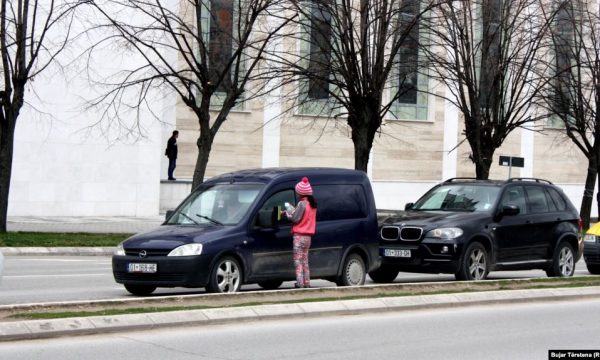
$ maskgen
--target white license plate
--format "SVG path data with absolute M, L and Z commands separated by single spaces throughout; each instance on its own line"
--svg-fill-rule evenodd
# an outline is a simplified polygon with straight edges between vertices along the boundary
M 129 263 L 128 266 L 128 272 L 131 273 L 156 273 L 157 271 L 157 264 L 155 263 Z
M 411 250 L 401 249 L 384 249 L 384 256 L 389 257 L 397 257 L 410 258 L 411 256 Z

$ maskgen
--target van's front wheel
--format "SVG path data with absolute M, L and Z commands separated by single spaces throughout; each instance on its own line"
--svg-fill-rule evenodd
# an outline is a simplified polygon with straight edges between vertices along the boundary
M 226 256 L 216 262 L 211 272 L 209 283 L 207 287 L 207 291 L 213 293 L 230 293 L 239 291 L 242 284 L 242 271 L 238 261 L 234 257 Z
M 366 273 L 366 269 L 365 264 L 361 256 L 355 253 L 348 256 L 345 260 L 341 275 L 336 281 L 337 286 L 359 286 L 365 284 Z

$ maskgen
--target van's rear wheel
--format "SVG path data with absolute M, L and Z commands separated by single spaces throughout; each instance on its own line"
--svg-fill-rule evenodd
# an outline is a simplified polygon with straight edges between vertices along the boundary
M 337 286 L 359 286 L 365 284 L 366 273 L 366 269 L 365 264 L 361 256 L 355 253 L 348 256 L 345 260 L 341 275 L 336 281 Z
M 265 281 L 259 281 L 257 284 L 262 288 L 266 290 L 273 290 L 277 289 L 282 285 L 283 281 L 275 280 L 269 280 Z
M 146 296 L 151 294 L 151 293 L 158 287 L 149 285 L 129 284 L 124 284 L 125 289 L 132 294 L 138 296 Z
M 391 283 L 395 280 L 398 275 L 399 271 L 389 267 L 381 266 L 380 268 L 369 273 L 370 278 L 376 283 Z
M 208 286 L 206 288 L 208 292 L 215 293 L 230 293 L 239 291 L 242 284 L 242 271 L 238 261 L 234 257 L 226 256 L 217 261 L 213 267 L 210 277 Z

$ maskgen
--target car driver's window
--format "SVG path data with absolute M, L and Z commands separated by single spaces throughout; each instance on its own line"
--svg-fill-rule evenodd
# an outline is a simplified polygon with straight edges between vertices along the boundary
M 295 206 L 296 203 L 294 190 L 286 190 L 278 192 L 274 194 L 268 199 L 264 203 L 261 208 L 261 210 L 271 210 L 276 207 L 283 209 L 285 209 L 284 204 L 287 202 Z M 290 223 L 286 216 L 281 216 L 280 220 L 280 224 Z
M 527 214 L 527 208 L 525 200 L 525 196 L 523 188 L 520 186 L 514 186 L 506 189 L 502 197 L 501 206 L 511 205 L 519 207 L 519 214 Z

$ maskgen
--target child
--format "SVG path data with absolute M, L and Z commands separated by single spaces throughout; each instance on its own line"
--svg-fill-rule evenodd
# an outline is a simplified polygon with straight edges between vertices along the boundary
M 295 190 L 300 199 L 295 209 L 285 212 L 286 216 L 292 221 L 293 247 L 293 259 L 295 267 L 296 277 L 295 288 L 306 288 L 310 287 L 310 274 L 308 260 L 308 254 L 311 243 L 311 237 L 315 234 L 317 205 L 312 195 L 312 188 L 307 177 L 303 177 L 303 179 L 295 186 Z

